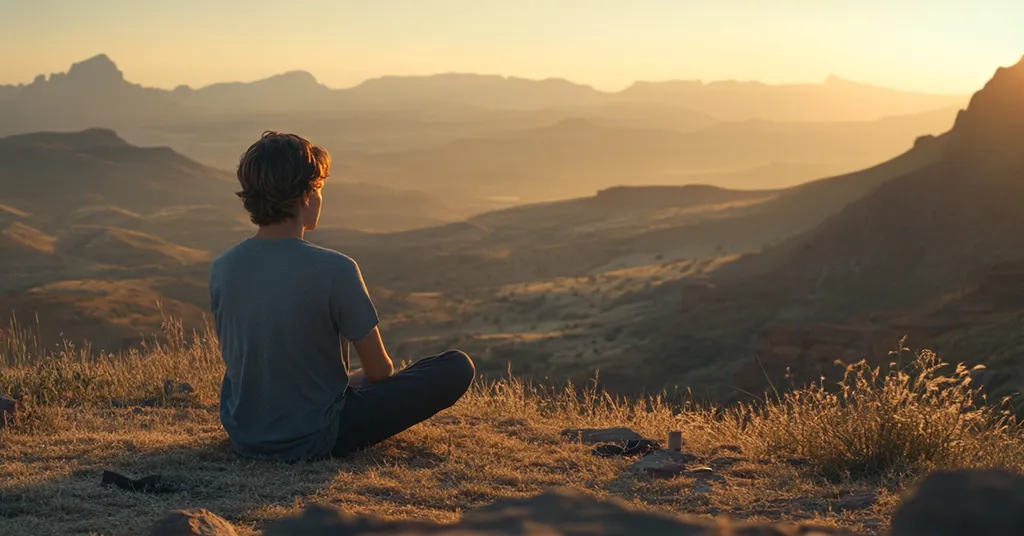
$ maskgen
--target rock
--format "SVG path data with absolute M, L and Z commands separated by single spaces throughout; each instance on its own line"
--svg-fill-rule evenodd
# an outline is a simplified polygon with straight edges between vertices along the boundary
M 979 470 L 939 471 L 926 477 L 897 509 L 892 518 L 891 536 L 938 536 L 974 534 L 992 536 L 1004 536 L 1024 534 L 1024 476 L 1003 470 Z
M 709 464 L 716 467 L 727 467 L 746 460 L 745 458 L 737 457 L 718 457 L 710 460 Z
M 182 490 L 177 478 L 168 478 L 158 474 L 149 475 L 138 479 L 133 479 L 112 471 L 104 470 L 101 476 L 101 485 L 105 487 L 115 487 L 127 491 L 158 494 L 169 493 L 174 493 Z
M 195 389 L 189 384 L 185 382 L 179 382 L 172 380 L 166 379 L 163 386 L 164 392 L 167 398 L 174 398 L 187 397 L 190 393 L 194 393 Z
M 785 463 L 791 466 L 796 467 L 804 467 L 810 464 L 808 459 L 795 457 L 793 458 L 789 458 L 785 459 Z
M 594 429 L 568 429 L 562 430 L 560 434 L 565 441 L 576 442 L 580 442 L 586 444 L 611 443 L 625 443 L 632 440 L 637 440 L 644 439 L 641 435 L 631 429 L 624 427 L 614 427 L 616 428 Z
M 668 450 L 660 450 L 651 453 L 634 462 L 630 467 L 630 471 L 652 477 L 661 478 L 670 478 L 682 474 L 686 469 L 686 464 L 696 461 L 697 455 Z
M 840 492 L 840 498 L 832 503 L 833 508 L 838 511 L 852 511 L 868 509 L 874 506 L 877 501 L 877 495 L 874 491 L 862 490 L 860 491 L 848 491 Z
M 6 396 L 0 395 L 0 429 L 3 429 L 9 423 L 13 422 L 17 408 L 17 402 L 13 399 Z
M 623 501 L 616 499 L 599 499 L 574 490 L 557 489 L 529 498 L 504 499 L 488 506 L 467 512 L 458 523 L 450 525 L 411 521 L 386 521 L 374 518 L 361 518 L 329 506 L 310 506 L 299 515 L 283 519 L 270 525 L 263 536 L 374 536 L 386 534 L 401 534 L 405 536 L 554 536 L 581 536 L 595 534 L 610 536 L 724 536 L 729 535 L 762 536 L 852 536 L 853 533 L 839 529 L 804 526 L 738 523 L 697 517 L 682 517 L 666 512 L 636 510 Z
M 696 494 L 706 494 L 712 492 L 712 488 L 706 483 L 702 482 L 698 482 L 693 488 L 692 492 Z
M 237 536 L 236 532 L 226 520 L 204 509 L 196 509 L 192 510 L 177 510 L 171 511 L 154 523 L 146 534 L 150 536 Z
M 729 444 L 725 444 L 717 447 L 714 450 L 715 454 L 723 451 L 738 454 L 742 454 L 743 450 L 741 446 Z
M 682 474 L 689 477 L 705 480 L 723 481 L 726 479 L 721 475 L 716 473 L 712 467 L 696 467 L 690 469 L 684 470 Z

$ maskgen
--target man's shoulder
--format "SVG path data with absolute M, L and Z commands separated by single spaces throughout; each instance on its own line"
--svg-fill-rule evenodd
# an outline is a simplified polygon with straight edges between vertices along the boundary
M 268 247 L 268 244 L 246 240 L 226 250 L 212 260 L 210 266 L 211 274 L 221 271 L 231 271 L 235 265 L 251 266 L 262 255 L 271 255 L 279 259 L 291 257 L 290 262 L 296 262 L 313 267 L 333 271 L 359 271 L 358 265 L 352 257 L 338 251 L 311 243 L 304 240 L 299 240 L 285 244 L 278 244 L 274 247 Z
M 332 264 L 341 267 L 352 267 L 357 265 L 356 261 L 351 257 L 339 251 L 314 244 L 309 242 L 303 241 L 302 246 L 310 255 L 316 257 L 324 262 Z

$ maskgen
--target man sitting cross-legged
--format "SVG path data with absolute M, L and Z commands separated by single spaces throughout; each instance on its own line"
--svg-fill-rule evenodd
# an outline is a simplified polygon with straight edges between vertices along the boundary
M 213 260 L 210 270 L 211 307 L 226 371 L 222 382 L 220 419 L 235 449 L 244 456 L 285 460 L 311 459 L 343 455 L 373 445 L 424 420 L 455 403 L 469 389 L 476 371 L 468 355 L 455 350 L 421 360 L 396 374 L 378 328 L 378 317 L 356 262 L 343 254 L 305 242 L 303 232 L 315 229 L 320 216 L 324 183 L 329 174 L 330 158 L 327 151 L 296 135 L 267 132 L 241 157 L 237 174 L 242 189 L 238 194 L 259 231 Z M 364 368 L 351 372 L 342 351 L 347 341 L 352 341 Z

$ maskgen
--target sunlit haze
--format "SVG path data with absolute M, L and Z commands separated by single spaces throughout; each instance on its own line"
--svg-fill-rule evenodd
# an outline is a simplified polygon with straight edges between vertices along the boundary
M 183 83 L 195 87 L 219 81 L 253 80 L 290 70 L 308 70 L 330 87 L 346 87 L 375 76 L 467 72 L 513 75 L 533 78 L 560 77 L 614 91 L 636 80 L 691 79 L 738 79 L 770 82 L 819 82 L 830 74 L 862 82 L 910 90 L 946 93 L 967 93 L 982 85 L 996 67 L 1019 60 L 1023 35 L 1024 3 L 1007 0 L 774 0 L 635 0 L 381 0 L 369 1 L 295 0 L 290 2 L 253 0 L 157 0 L 142 2 L 127 0 L 34 0 L 30 2 L 3 0 L 0 35 L 0 83 L 29 83 L 35 75 L 65 71 L 71 63 L 101 53 L 108 54 L 134 83 L 169 88 Z

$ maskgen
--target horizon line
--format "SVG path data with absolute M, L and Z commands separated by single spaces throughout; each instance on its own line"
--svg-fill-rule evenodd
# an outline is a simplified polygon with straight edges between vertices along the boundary
M 466 71 L 439 71 L 428 74 L 385 74 L 362 79 L 360 82 L 346 86 L 330 86 L 324 83 L 312 72 L 302 69 L 287 70 L 249 80 L 231 80 L 219 81 L 193 87 L 187 84 L 179 84 L 173 87 L 149 85 L 133 82 L 107 53 L 100 52 L 79 61 L 74 62 L 64 71 L 36 74 L 32 81 L 0 84 L 0 87 L 28 87 L 40 77 L 48 81 L 55 75 L 66 74 L 75 66 L 104 58 L 117 68 L 125 81 L 136 84 L 144 88 L 173 91 L 185 88 L 196 91 L 218 85 L 251 84 L 289 75 L 300 74 L 308 75 L 318 84 L 329 90 L 340 91 L 355 89 L 369 82 L 392 78 L 432 78 L 444 76 L 461 76 L 494 77 L 506 80 L 520 80 L 534 82 L 562 82 L 581 87 L 605 94 L 618 94 L 640 84 L 653 84 L 686 83 L 699 84 L 703 87 L 720 84 L 757 85 L 768 87 L 792 87 L 807 86 L 824 87 L 831 81 L 839 83 L 912 94 L 947 97 L 968 97 L 975 91 L 944 93 L 904 89 L 853 80 L 831 73 L 819 81 L 787 82 L 772 83 L 754 79 L 719 79 L 707 81 L 700 79 L 672 78 L 666 79 L 636 79 L 617 90 L 600 89 L 592 84 L 577 82 L 565 77 L 555 77 L 533 78 L 516 75 Z

